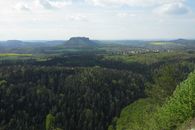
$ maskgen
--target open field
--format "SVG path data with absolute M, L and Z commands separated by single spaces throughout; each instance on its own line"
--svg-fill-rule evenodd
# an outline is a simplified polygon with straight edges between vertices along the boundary
M 135 62 L 143 64 L 153 64 L 159 62 L 159 60 L 162 61 L 176 60 L 179 59 L 185 60 L 190 58 L 194 58 L 195 57 L 193 53 L 192 54 L 185 52 L 162 52 L 160 53 L 148 53 L 144 54 L 128 55 L 113 55 L 105 56 L 104 60 L 119 61 L 125 63 L 131 63 Z
M 173 42 L 152 42 L 149 44 L 154 45 L 171 45 L 176 43 Z
M 24 54 L 10 53 L 0 53 L 0 57 L 31 57 L 33 55 L 31 54 Z

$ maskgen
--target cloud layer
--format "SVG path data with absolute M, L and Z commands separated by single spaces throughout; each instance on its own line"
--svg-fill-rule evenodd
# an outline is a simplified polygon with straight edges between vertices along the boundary
M 171 3 L 173 4 L 168 4 L 162 5 L 162 6 L 158 8 L 158 12 L 161 14 L 172 15 L 183 15 L 188 13 L 189 11 L 188 7 L 182 3 Z
M 113 5 L 116 6 L 124 6 L 122 5 L 131 6 L 136 6 L 140 7 L 149 6 L 154 6 L 158 5 L 167 4 L 181 2 L 185 2 L 185 0 L 87 0 L 85 1 L 95 4 L 93 5 L 109 6 Z
M 0 39 L 3 37 L 8 39 L 13 38 L 13 39 L 18 37 L 32 39 L 46 38 L 59 39 L 64 39 L 64 36 L 70 37 L 71 36 L 88 36 L 94 38 L 111 39 L 121 38 L 119 39 L 140 38 L 152 38 L 177 37 L 182 36 L 191 37 L 195 36 L 194 24 L 195 12 L 195 0 L 0 0 Z
M 33 9 L 36 10 L 37 8 L 48 9 L 46 10 L 62 9 L 69 5 L 70 6 L 78 3 L 82 3 L 87 5 L 103 7 L 107 8 L 118 8 L 122 7 L 137 8 L 143 8 L 150 7 L 156 9 L 158 9 L 157 8 L 163 12 L 167 12 L 168 15 L 170 13 L 174 14 L 185 13 L 189 10 L 186 4 L 186 0 L 18 0 L 15 5 L 13 3 L 14 8 L 18 10 L 28 11 L 31 10 L 33 11 Z
M 27 1 L 21 0 L 14 6 L 14 9 L 24 11 L 30 11 L 37 10 L 37 8 L 40 8 L 50 10 L 61 9 L 66 8 L 67 5 L 71 5 L 70 6 L 79 2 L 91 5 L 92 6 L 96 6 L 112 8 L 113 7 L 117 8 L 125 6 L 130 8 L 134 7 L 139 8 L 145 8 L 147 7 L 154 8 L 154 12 L 155 11 L 160 14 L 173 15 L 182 15 L 188 13 L 189 9 L 186 4 L 185 5 L 186 0 L 30 0 Z
M 46 9 L 58 9 L 62 8 L 67 5 L 70 5 L 72 2 L 72 0 L 36 0 L 36 3 L 40 5 L 42 7 Z
M 18 3 L 12 8 L 19 11 L 21 10 L 22 11 L 30 11 L 32 9 L 30 9 L 28 4 L 20 3 Z

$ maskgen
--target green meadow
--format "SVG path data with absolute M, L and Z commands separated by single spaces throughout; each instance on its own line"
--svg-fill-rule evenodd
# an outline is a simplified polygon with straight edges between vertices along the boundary
M 0 53 L 0 57 L 31 57 L 33 55 L 31 54 L 24 54 L 10 53 Z
M 149 44 L 154 45 L 171 45 L 176 43 L 173 42 L 152 42 Z

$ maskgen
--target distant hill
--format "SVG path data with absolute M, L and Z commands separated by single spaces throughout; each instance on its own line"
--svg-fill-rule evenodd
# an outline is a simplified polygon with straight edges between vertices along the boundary
M 73 37 L 71 38 L 67 41 L 66 41 L 64 45 L 66 46 L 64 47 L 73 48 L 85 48 L 88 47 L 86 48 L 90 47 L 94 47 L 98 44 L 97 43 L 93 41 L 86 37 Z
M 39 52 L 43 50 L 43 49 L 47 49 L 55 46 L 60 45 L 64 43 L 65 42 L 61 40 L 49 41 L 25 41 L 13 40 L 9 40 L 7 41 L 0 41 L 0 53 L 31 53 L 39 51 Z
M 61 44 L 63 44 L 64 41 L 60 40 L 48 41 L 25 41 L 13 40 L 9 40 L 7 41 L 0 41 L 0 47 L 15 48 L 22 48 L 37 47 L 46 47 L 55 46 Z
M 22 41 L 16 40 L 7 40 L 9 41 L 4 41 L 0 42 L 0 46 L 2 47 L 6 47 L 13 48 L 24 46 L 24 43 Z

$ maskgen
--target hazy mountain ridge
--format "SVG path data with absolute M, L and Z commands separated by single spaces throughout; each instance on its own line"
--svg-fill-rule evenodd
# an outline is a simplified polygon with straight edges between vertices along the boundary
M 84 37 L 73 37 L 66 41 L 64 40 L 43 41 L 26 41 L 16 40 L 0 41 L 0 53 L 28 53 L 35 53 L 43 51 L 54 50 L 73 49 L 92 49 L 101 48 L 105 49 L 106 46 L 108 50 L 108 44 L 110 49 L 111 49 L 117 46 L 118 47 L 127 48 L 125 47 L 132 48 L 142 48 L 156 50 L 177 50 L 184 49 L 193 50 L 195 47 L 195 40 L 187 40 L 183 39 L 171 40 L 152 41 L 140 40 L 91 40 L 90 38 Z

